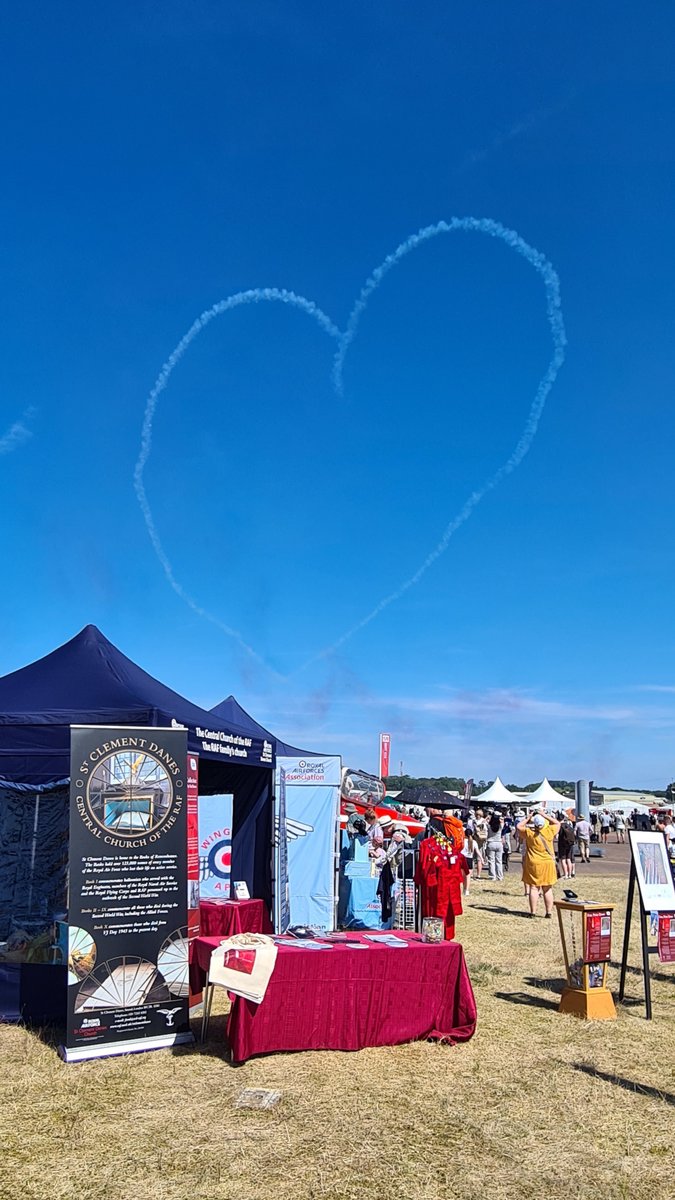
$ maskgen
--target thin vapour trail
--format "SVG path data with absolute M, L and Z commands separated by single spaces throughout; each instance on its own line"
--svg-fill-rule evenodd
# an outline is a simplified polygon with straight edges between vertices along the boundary
M 199 333 L 216 317 L 243 305 L 276 301 L 295 307 L 312 316 L 326 333 L 339 340 L 342 336 L 341 332 L 317 305 L 292 291 L 274 288 L 255 288 L 237 293 L 215 304 L 200 315 L 176 346 L 164 364 L 147 398 L 141 437 L 141 448 L 134 472 L 134 487 L 152 544 L 168 582 L 174 591 L 197 615 L 213 624 L 235 641 L 245 653 L 269 670 L 279 679 L 283 679 L 245 640 L 241 633 L 206 610 L 189 595 L 177 579 L 158 533 L 144 485 L 144 469 L 152 449 L 153 420 L 160 395 L 164 391 L 175 368 Z
M 408 254 L 437 235 L 461 231 L 479 233 L 498 239 L 525 258 L 541 276 L 545 286 L 547 311 L 554 349 L 550 363 L 539 384 L 520 438 L 508 459 L 467 500 L 445 529 L 440 540 L 413 574 L 386 596 L 363 618 L 332 644 L 308 658 L 291 674 L 297 674 L 308 666 L 333 654 L 419 581 L 445 551 L 453 535 L 469 518 L 481 500 L 518 467 L 529 450 L 536 434 L 546 400 L 564 360 L 566 339 L 561 307 L 559 278 L 551 263 L 516 232 L 489 218 L 464 217 L 443 221 L 423 228 L 408 238 L 374 270 L 364 285 L 349 316 L 343 333 L 315 303 L 286 289 L 258 288 L 236 293 L 202 313 L 178 344 L 163 366 L 147 399 L 142 431 L 141 448 L 134 474 L 134 485 L 153 546 L 169 583 L 178 596 L 198 615 L 208 620 L 234 639 L 245 652 L 282 680 L 292 677 L 279 675 L 244 639 L 241 633 L 214 616 L 193 600 L 177 580 L 158 534 L 143 483 L 143 472 L 151 450 L 153 419 L 159 397 L 166 387 L 173 371 L 194 339 L 215 317 L 244 304 L 277 301 L 298 308 L 315 319 L 324 332 L 336 340 L 338 346 L 334 359 L 332 377 L 336 395 L 343 396 L 343 373 L 346 356 L 371 297 L 389 272 Z
M 347 352 L 357 333 L 359 322 L 371 297 L 389 272 L 408 254 L 436 236 L 459 231 L 478 232 L 499 239 L 526 259 L 542 277 L 546 292 L 547 314 L 553 342 L 553 356 L 538 386 L 522 433 L 511 455 L 481 487 L 474 491 L 445 529 L 440 540 L 413 574 L 388 595 L 382 598 L 370 612 L 333 643 L 304 662 L 298 671 L 333 654 L 417 583 L 446 550 L 453 535 L 469 518 L 480 502 L 519 466 L 533 443 L 546 400 L 564 361 L 566 338 L 561 307 L 559 277 L 548 259 L 524 240 L 518 233 L 490 218 L 455 218 L 422 228 L 407 239 L 376 268 L 366 282 L 349 316 L 345 333 L 341 339 L 334 359 L 333 382 L 338 395 L 343 395 L 343 369 Z
M 9 454 L 27 441 L 33 436 L 31 431 L 24 422 L 30 420 L 34 413 L 34 409 L 30 407 L 23 414 L 22 419 L 13 423 L 0 438 L 0 455 Z

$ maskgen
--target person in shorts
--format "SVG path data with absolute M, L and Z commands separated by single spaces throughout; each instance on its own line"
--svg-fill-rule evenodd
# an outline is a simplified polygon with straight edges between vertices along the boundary
M 563 814 L 557 840 L 557 852 L 561 878 L 575 878 L 575 870 L 576 834 L 574 823 L 569 814 Z
M 581 861 L 585 863 L 590 863 L 590 844 L 592 828 L 590 822 L 586 819 L 581 818 L 580 814 L 577 812 L 576 829 L 576 838 L 579 848 Z
M 603 844 L 607 844 L 611 827 L 611 816 L 608 810 L 606 808 L 600 815 L 600 828 L 601 840 Z

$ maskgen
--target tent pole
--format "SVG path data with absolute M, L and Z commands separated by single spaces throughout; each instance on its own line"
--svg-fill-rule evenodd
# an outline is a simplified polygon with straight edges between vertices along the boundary
M 279 917 L 277 887 L 277 852 L 275 832 L 277 828 L 277 808 L 276 785 L 276 772 L 274 778 L 272 801 L 272 820 L 271 843 L 271 865 L 270 876 L 272 896 L 272 908 L 271 917 L 273 926 L 275 933 L 279 933 Z

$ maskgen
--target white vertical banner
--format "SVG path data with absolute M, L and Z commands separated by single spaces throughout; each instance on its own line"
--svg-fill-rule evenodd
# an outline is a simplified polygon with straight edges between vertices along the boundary
M 283 769 L 286 817 L 287 863 L 290 895 L 290 923 L 333 929 L 335 920 L 336 889 L 335 882 L 336 832 L 338 827 L 341 774 L 341 758 L 337 756 L 308 756 L 282 757 L 277 758 L 277 830 L 279 811 L 280 777 Z

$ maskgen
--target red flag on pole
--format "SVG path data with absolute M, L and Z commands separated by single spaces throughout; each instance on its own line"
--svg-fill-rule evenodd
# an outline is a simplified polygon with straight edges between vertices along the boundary
M 387 733 L 380 733 L 380 765 L 379 774 L 381 779 L 385 779 L 389 774 L 390 748 L 390 735 Z

